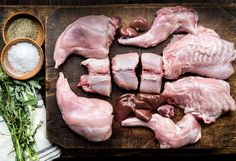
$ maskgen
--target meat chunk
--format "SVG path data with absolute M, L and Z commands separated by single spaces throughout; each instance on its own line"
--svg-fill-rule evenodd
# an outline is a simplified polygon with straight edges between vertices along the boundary
M 215 33 L 215 31 L 202 27 L 204 26 L 199 26 L 198 30 L 198 34 L 196 35 L 189 34 L 170 43 L 163 51 L 163 58 L 165 78 L 170 79 L 176 79 L 182 74 L 188 72 L 197 74 L 213 78 L 223 79 L 227 79 L 234 71 L 233 66 L 232 68 L 231 62 L 235 60 L 236 56 L 236 51 L 234 48 L 234 44 L 225 40 L 220 39 L 219 35 Z
M 80 82 L 79 82 L 78 86 L 80 86 L 87 92 L 91 92 L 100 94 L 106 96 L 110 96 L 112 87 L 111 81 L 110 70 L 110 63 L 108 58 L 102 59 L 95 59 L 91 58 L 82 62 L 81 64 L 86 66 L 88 68 L 89 74 L 90 75 L 85 75 L 81 76 Z
M 136 95 L 127 93 L 128 94 L 124 94 L 117 99 L 114 111 L 115 111 L 115 117 L 118 122 L 120 122 L 132 115 L 137 117 L 139 119 L 147 122 L 148 121 L 151 119 L 152 115 L 152 111 L 156 111 L 157 108 L 166 102 L 166 99 L 156 94 L 148 94 L 140 93 Z
M 230 94 L 230 87 L 228 83 L 222 80 L 220 80 L 209 78 L 195 77 L 191 76 L 189 77 L 185 77 L 176 81 L 172 83 L 165 83 L 164 91 L 162 94 L 162 96 L 166 97 L 169 104 L 173 104 L 178 106 L 183 109 L 185 113 L 189 113 L 193 114 L 196 118 L 201 119 L 208 124 L 213 122 L 223 113 L 229 111 L 235 111 L 236 109 L 235 101 Z
M 177 7 L 164 7 L 156 12 L 156 17 L 152 25 L 150 30 L 144 34 L 133 38 L 124 39 L 122 38 L 118 39 L 119 43 L 126 45 L 131 45 L 146 48 L 157 45 L 168 38 L 173 32 L 187 32 L 192 34 L 196 34 L 198 17 L 197 13 L 194 10 L 190 9 L 180 6 L 175 6 Z
M 162 105 L 164 106 L 160 106 L 157 110 L 160 115 L 166 117 L 170 118 L 174 116 L 175 115 L 174 111 L 174 107 L 170 105 Z
M 162 66 L 162 57 L 156 54 L 150 53 L 143 53 L 141 57 L 142 69 L 141 81 L 140 86 L 140 92 L 149 93 L 160 93 L 161 89 L 161 84 L 163 75 Z
M 89 72 L 89 73 L 98 74 L 106 74 L 110 73 L 110 62 L 107 56 L 106 58 L 102 59 L 95 59 L 93 58 L 87 59 L 81 62 L 81 64 L 87 67 Z
M 110 43 L 111 44 L 117 29 L 120 24 L 120 18 L 118 17 L 109 18 L 103 15 L 91 15 L 89 16 L 82 17 L 77 20 L 68 26 L 62 34 L 58 38 L 55 47 L 54 54 L 55 68 L 58 68 L 65 60 L 71 53 L 77 54 L 83 56 L 87 58 L 104 58 L 108 56 Z
M 138 87 L 138 80 L 136 75 L 135 70 L 139 62 L 139 55 L 136 53 L 128 53 L 126 54 L 120 54 L 115 56 L 112 60 L 112 71 L 115 83 L 120 87 L 125 89 L 128 90 L 136 90 Z
M 161 115 L 157 114 L 153 114 L 151 120 L 148 122 L 144 122 L 136 118 L 129 118 L 123 121 L 122 122 L 122 126 L 142 126 L 147 127 L 153 130 L 155 134 L 156 139 L 158 140 L 160 144 L 160 148 L 164 149 L 165 148 L 178 148 L 186 145 L 190 143 L 194 143 L 198 141 L 201 137 L 201 127 L 200 125 L 194 117 L 190 114 L 185 115 L 180 121 L 175 124 L 170 118 L 162 117 Z
M 111 136 L 112 132 L 112 126 L 113 114 L 112 116 L 113 109 L 111 104 L 103 100 L 93 98 L 89 98 L 79 97 L 74 93 L 71 90 L 67 80 L 61 72 L 56 86 L 56 94 L 57 102 L 62 114 L 62 116 L 65 122 L 73 131 L 82 136 L 86 138 L 90 141 L 98 142 L 99 141 L 105 141 Z

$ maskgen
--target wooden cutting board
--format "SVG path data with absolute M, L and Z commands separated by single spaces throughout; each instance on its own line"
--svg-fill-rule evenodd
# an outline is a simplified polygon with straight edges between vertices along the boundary
M 63 72 L 68 79 L 71 88 L 77 95 L 85 97 L 94 97 L 106 100 L 110 102 L 114 107 L 116 98 L 127 92 L 119 88 L 113 83 L 111 98 L 104 97 L 94 94 L 88 94 L 80 88 L 77 88 L 77 84 L 80 78 L 80 76 L 87 73 L 85 67 L 80 66 L 81 61 L 86 60 L 82 57 L 74 55 L 69 56 L 62 66 L 57 70 L 54 69 L 53 53 L 55 44 L 58 37 L 70 23 L 83 16 L 95 14 L 97 15 L 102 14 L 110 17 L 113 16 L 121 16 L 123 24 L 128 23 L 133 17 L 142 16 L 148 19 L 150 26 L 155 16 L 155 12 L 165 5 L 152 4 L 144 5 L 113 5 L 107 6 L 73 7 L 68 7 L 56 9 L 46 20 L 46 34 L 45 45 L 46 67 L 46 82 L 48 87 L 46 90 L 47 126 L 47 135 L 49 140 L 66 148 L 85 149 L 117 149 L 118 151 L 122 149 L 159 149 L 158 141 L 154 137 L 154 133 L 149 129 L 137 127 L 138 128 L 122 128 L 114 119 L 113 124 L 113 132 L 111 138 L 105 142 L 95 143 L 89 142 L 69 129 L 63 120 L 57 104 L 55 92 L 57 91 L 55 87 L 59 72 Z M 202 124 L 202 138 L 197 143 L 183 147 L 182 149 L 208 149 L 217 148 L 236 147 L 236 112 L 222 115 L 215 123 L 210 125 Z M 199 23 L 207 27 L 214 29 L 222 38 L 235 43 L 236 45 L 236 20 L 235 13 L 236 7 L 230 7 L 230 10 L 226 10 L 220 7 L 214 6 L 204 6 L 197 5 L 192 6 L 199 14 L 200 19 Z M 116 34 L 116 40 L 111 44 L 109 57 L 110 59 L 116 55 L 133 51 L 137 51 L 140 55 L 143 52 L 153 52 L 162 55 L 162 49 L 166 46 L 170 39 L 153 48 L 145 49 L 134 47 L 119 45 L 117 41 L 119 34 Z M 234 97 L 236 96 L 236 75 L 235 73 L 227 80 L 231 86 L 231 92 Z M 179 109 L 175 109 L 176 113 L 175 121 L 180 120 L 183 114 Z

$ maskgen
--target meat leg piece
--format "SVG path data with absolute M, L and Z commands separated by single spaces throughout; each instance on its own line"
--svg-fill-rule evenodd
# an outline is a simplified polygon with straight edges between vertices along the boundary
M 55 47 L 54 54 L 55 68 L 58 68 L 65 60 L 72 53 L 83 56 L 87 58 L 104 58 L 108 56 L 109 51 L 109 47 L 111 44 L 117 29 L 120 24 L 120 18 L 118 17 L 109 18 L 103 15 L 91 15 L 89 16 L 82 17 L 77 20 L 68 26 L 62 34 L 58 38 Z
M 236 109 L 235 101 L 230 94 L 230 86 L 226 81 L 209 78 L 195 77 L 191 76 L 189 77 L 185 77 L 176 81 L 172 83 L 165 83 L 164 92 L 163 90 L 162 96 L 167 98 L 167 102 L 170 104 L 176 105 L 183 109 L 185 113 L 190 113 L 194 115 L 197 119 L 201 119 L 208 124 L 213 122 L 223 113 L 229 111 L 235 111 Z
M 160 93 L 163 74 L 162 67 L 162 57 L 156 54 L 152 53 L 143 53 L 141 57 L 142 69 L 141 81 L 140 86 L 140 92 L 149 93 Z
M 110 96 L 112 87 L 111 82 L 110 67 L 110 63 L 108 57 L 104 59 L 95 59 L 91 58 L 84 61 L 81 64 L 86 66 L 88 68 L 89 74 L 90 75 L 85 75 L 81 76 L 80 82 L 79 82 L 78 86 L 80 86 L 87 92 L 91 92 L 100 94 L 106 96 Z
M 231 62 L 235 60 L 236 56 L 236 51 L 234 48 L 234 44 L 225 40 L 221 39 L 217 33 L 216 34 L 214 30 L 208 29 L 202 26 L 198 26 L 198 34 L 196 35 L 189 34 L 180 38 L 176 39 L 176 35 L 173 41 L 164 48 L 163 53 L 163 58 L 165 78 L 170 79 L 176 79 L 182 74 L 188 72 L 197 74 L 208 77 L 220 79 L 227 79 L 234 71 Z
M 170 118 L 162 117 L 161 115 L 157 114 L 153 114 L 151 119 L 149 122 L 145 122 L 140 120 L 136 118 L 129 118 L 123 121 L 122 122 L 122 126 L 142 126 L 147 127 L 153 130 L 155 134 L 156 139 L 158 140 L 160 144 L 160 148 L 164 149 L 169 148 L 178 148 L 186 145 L 190 143 L 194 143 L 198 141 L 201 137 L 201 127 L 200 125 L 194 117 L 190 114 L 185 115 L 180 121 L 175 124 Z
M 71 90 L 67 80 L 61 72 L 56 86 L 56 92 L 57 102 L 65 122 L 73 131 L 82 136 L 86 138 L 90 141 L 98 142 L 99 141 L 105 141 L 111 136 L 112 132 L 112 126 L 113 114 L 112 116 L 113 109 L 111 104 L 103 100 L 93 98 L 89 98 L 79 97 L 74 93 Z
M 187 32 L 192 34 L 196 34 L 198 32 L 196 31 L 197 27 L 198 16 L 197 14 L 194 10 L 179 6 L 175 6 L 177 7 L 164 7 L 156 12 L 157 17 L 155 19 L 150 30 L 144 34 L 133 38 L 124 39 L 119 37 L 118 41 L 120 44 L 137 46 L 145 48 L 155 46 L 167 39 L 173 32 Z
M 138 80 L 136 75 L 135 70 L 139 62 L 139 55 L 136 53 L 129 53 L 125 54 L 121 54 L 117 55 L 113 58 L 112 59 L 112 71 L 114 80 L 117 85 L 122 88 L 129 90 L 136 90 L 138 87 Z

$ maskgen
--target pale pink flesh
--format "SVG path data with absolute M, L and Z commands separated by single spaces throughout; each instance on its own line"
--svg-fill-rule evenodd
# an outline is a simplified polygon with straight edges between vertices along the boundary
M 173 32 L 187 32 L 192 34 L 196 34 L 197 25 L 198 17 L 197 13 L 194 10 L 190 9 L 180 6 L 175 6 L 177 7 L 164 7 L 157 11 L 156 15 L 157 15 L 149 31 L 142 35 L 132 38 L 124 39 L 122 38 L 118 39 L 119 43 L 126 45 L 130 45 L 142 47 L 146 48 L 157 45 L 168 38 Z
M 106 96 L 110 96 L 112 88 L 110 70 L 110 63 L 108 57 L 107 58 L 101 59 L 97 59 L 91 58 L 84 61 L 81 64 L 87 67 L 90 74 L 81 76 L 80 81 L 78 84 L 78 86 L 80 86 L 87 92 L 97 93 Z
M 91 15 L 89 16 L 82 17 L 77 20 L 68 26 L 62 34 L 58 38 L 55 46 L 54 53 L 55 68 L 58 68 L 65 60 L 72 53 L 80 55 L 87 58 L 103 58 L 107 57 L 109 52 L 109 48 L 116 33 L 116 29 L 120 26 L 120 21 L 119 17 L 109 18 L 103 15 Z
M 236 56 L 236 51 L 234 48 L 234 44 L 230 42 L 224 40 L 220 38 L 218 34 L 216 34 L 214 30 L 208 29 L 202 26 L 198 26 L 198 34 L 196 35 L 189 34 L 177 39 L 174 37 L 175 40 L 168 44 L 166 48 L 164 48 L 163 53 L 163 58 L 165 78 L 170 79 L 176 79 L 182 74 L 187 73 L 185 72 L 195 73 L 199 75 L 220 79 L 227 79 L 234 71 L 231 63 L 235 60 Z
M 89 73 L 93 73 L 106 74 L 110 73 L 110 62 L 107 56 L 106 58 L 102 59 L 97 59 L 93 58 L 87 59 L 81 62 L 81 64 L 87 67 L 89 72 Z
M 175 124 L 170 118 L 162 117 L 161 115 L 157 114 L 153 114 L 151 119 L 149 122 L 145 122 L 140 120 L 136 118 L 129 118 L 121 122 L 122 126 L 142 126 L 147 127 L 153 130 L 155 134 L 156 139 L 158 140 L 160 144 L 160 148 L 164 149 L 165 148 L 178 148 L 184 146 L 188 144 L 197 142 L 201 137 L 201 127 L 200 125 L 194 117 L 190 114 L 186 114 L 180 121 Z
M 172 83 L 165 83 L 164 92 L 163 90 L 162 96 L 166 97 L 169 104 L 174 104 L 183 109 L 185 113 L 189 113 L 193 114 L 196 118 L 201 119 L 208 124 L 213 122 L 223 113 L 229 111 L 235 111 L 236 109 L 235 101 L 230 94 L 230 86 L 226 81 L 209 78 L 206 78 L 190 76 L 191 77 L 185 77 L 176 81 Z
M 162 57 L 156 54 L 152 53 L 143 53 L 141 57 L 142 70 L 140 86 L 140 92 L 149 93 L 160 93 L 163 74 L 162 61 Z
M 56 88 L 56 92 L 57 102 L 65 122 L 73 131 L 91 141 L 98 142 L 107 140 L 111 136 L 112 132 L 112 126 L 113 114 L 112 116 L 113 109 L 111 104 L 103 100 L 92 98 L 79 97 L 74 93 L 71 90 L 67 80 L 61 72 L 57 82 Z
M 136 53 L 128 53 L 124 54 L 119 54 L 112 58 L 112 71 L 114 80 L 117 85 L 122 88 L 129 90 L 136 90 L 138 87 L 138 80 L 136 75 L 135 70 L 139 62 L 139 55 Z
M 97 93 L 101 95 L 107 96 L 109 97 L 111 93 L 112 89 L 111 78 L 110 74 L 98 74 L 96 75 L 85 75 L 81 76 L 80 81 L 78 84 L 78 87 L 82 87 L 84 91 L 93 93 Z

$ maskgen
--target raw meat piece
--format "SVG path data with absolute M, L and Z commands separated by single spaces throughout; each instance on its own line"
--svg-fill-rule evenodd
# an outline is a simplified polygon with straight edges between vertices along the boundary
M 153 114 L 151 120 L 148 122 L 144 122 L 136 118 L 129 118 L 123 121 L 122 122 L 122 126 L 142 126 L 147 127 L 153 130 L 155 134 L 156 139 L 158 140 L 160 144 L 160 148 L 164 149 L 165 148 L 178 148 L 186 145 L 190 143 L 194 143 L 198 141 L 201 137 L 201 127 L 200 125 L 194 117 L 190 114 L 186 114 L 180 121 L 175 124 L 170 118 L 162 117 L 161 115 L 157 114 Z
M 55 68 L 58 68 L 65 60 L 71 53 L 77 54 L 83 56 L 87 58 L 103 58 L 107 57 L 109 52 L 109 48 L 116 33 L 116 29 L 120 26 L 120 18 L 118 17 L 109 18 L 103 15 L 91 15 L 89 16 L 82 17 L 77 20 L 68 26 L 62 34 L 58 38 L 55 47 L 54 54 Z
M 111 136 L 112 132 L 112 126 L 113 114 L 112 116 L 113 109 L 111 104 L 103 100 L 92 98 L 79 97 L 74 93 L 71 90 L 67 80 L 61 72 L 56 86 L 56 92 L 57 102 L 62 114 L 62 116 L 65 122 L 73 131 L 82 136 L 86 138 L 90 141 L 98 142 L 99 141 L 105 141 Z
M 162 97 L 159 95 L 139 93 L 138 95 L 126 93 L 128 94 L 124 94 L 117 99 L 114 111 L 115 111 L 115 117 L 118 122 L 120 122 L 132 115 L 133 115 L 140 119 L 141 120 L 146 121 L 146 122 L 150 120 L 152 116 L 152 111 L 156 110 L 160 105 L 164 104 L 166 100 Z
M 141 81 L 140 86 L 140 92 L 149 93 L 160 93 L 161 89 L 161 84 L 163 75 L 162 66 L 162 57 L 156 54 L 150 53 L 143 53 L 141 57 L 142 69 Z
M 105 75 L 103 74 L 92 75 L 88 74 L 90 75 L 85 75 L 81 76 L 80 81 L 78 84 L 78 88 L 80 86 L 82 87 L 84 91 L 93 93 L 97 93 L 101 95 L 107 96 L 109 97 L 111 93 L 112 86 L 111 85 L 111 76 L 108 74 Z
M 229 111 L 235 111 L 236 109 L 235 101 L 230 94 L 230 87 L 228 83 L 222 80 L 220 80 L 209 78 L 195 77 L 191 76 L 189 77 L 185 77 L 176 81 L 172 83 L 165 83 L 164 91 L 162 94 L 162 96 L 167 98 L 167 103 L 177 105 L 182 109 L 183 109 L 185 113 L 192 113 L 196 118 L 201 119 L 208 124 L 213 122 L 223 113 Z
M 160 115 L 166 117 L 170 118 L 174 116 L 175 115 L 174 108 L 173 106 L 169 105 L 162 105 L 164 106 L 160 106 L 157 110 Z
M 117 55 L 113 58 L 112 59 L 112 71 L 115 83 L 120 87 L 129 90 L 136 90 L 138 87 L 138 80 L 136 75 L 135 70 L 139 62 L 139 55 L 136 53 L 128 53 L 126 54 L 121 54 Z
M 133 38 L 123 39 L 122 38 L 118 39 L 119 43 L 126 45 L 130 45 L 142 47 L 147 48 L 153 46 L 155 46 L 168 38 L 168 36 L 172 34 L 174 32 L 187 32 L 192 34 L 196 34 L 198 17 L 197 13 L 192 9 L 189 9 L 181 6 L 178 6 L 174 7 L 164 7 L 156 12 L 157 17 L 156 17 L 150 30 L 144 34 Z
M 95 59 L 91 58 L 82 62 L 81 64 L 86 66 L 88 69 L 89 73 L 90 74 L 81 76 L 80 81 L 78 85 L 78 87 L 80 86 L 87 92 L 91 92 L 100 94 L 106 96 L 110 96 L 112 87 L 111 81 L 110 68 L 110 63 L 108 58 L 102 59 Z
M 221 79 L 227 79 L 234 71 L 231 62 L 235 60 L 236 56 L 236 51 L 234 48 L 234 44 L 230 42 L 220 39 L 219 35 L 213 30 L 205 28 L 202 26 L 198 26 L 198 34 L 196 35 L 189 34 L 170 43 L 163 51 L 163 58 L 165 78 L 170 79 L 176 79 L 182 74 L 187 72 L 194 73 L 204 76 Z
M 110 62 L 107 56 L 106 58 L 102 59 L 95 59 L 93 58 L 87 59 L 81 62 L 81 64 L 87 67 L 89 72 L 89 73 L 102 74 L 106 74 L 110 73 Z

